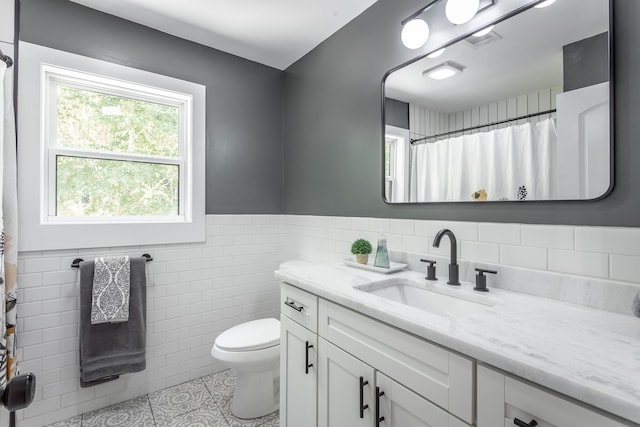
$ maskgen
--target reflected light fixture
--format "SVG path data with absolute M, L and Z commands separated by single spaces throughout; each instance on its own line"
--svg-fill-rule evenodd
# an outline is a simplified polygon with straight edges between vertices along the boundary
M 436 80 L 443 80 L 451 77 L 457 74 L 462 72 L 465 67 L 461 65 L 451 61 L 447 61 L 435 67 L 426 70 L 422 72 L 423 76 L 427 75 L 429 77 Z
M 488 34 L 494 29 L 495 25 L 491 25 L 487 27 L 476 32 L 471 35 L 475 37 L 480 37 L 484 36 Z
M 427 55 L 427 58 L 433 59 L 438 57 L 442 55 L 446 49 L 445 48 L 441 48 L 441 49 L 435 51 Z
M 476 14 L 480 6 L 480 0 L 447 0 L 445 11 L 446 17 L 451 23 L 459 25 L 469 22 Z
M 423 19 L 415 18 L 404 24 L 401 35 L 402 42 L 408 49 L 417 49 L 423 46 L 427 41 L 429 37 L 429 26 Z
M 549 6 L 553 4 L 557 0 L 546 0 L 534 6 L 536 8 L 544 8 Z

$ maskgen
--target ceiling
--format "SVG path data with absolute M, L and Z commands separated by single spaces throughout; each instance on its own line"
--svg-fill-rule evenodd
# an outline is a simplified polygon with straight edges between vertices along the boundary
M 76 3 L 141 24 L 157 29 L 164 32 L 282 70 L 299 59 L 373 4 L 376 0 L 163 0 L 71 0 Z
M 546 8 L 540 9 L 533 8 L 498 24 L 494 30 L 501 38 L 483 46 L 473 47 L 463 40 L 450 47 L 438 58 L 431 59 L 426 57 L 392 73 L 385 82 L 385 96 L 420 105 L 442 112 L 456 112 L 491 102 L 562 85 L 563 52 L 562 46 L 604 32 L 608 30 L 608 0 L 561 0 Z M 465 67 L 462 73 L 445 80 L 437 81 L 422 75 L 422 72 L 447 61 L 453 61 Z

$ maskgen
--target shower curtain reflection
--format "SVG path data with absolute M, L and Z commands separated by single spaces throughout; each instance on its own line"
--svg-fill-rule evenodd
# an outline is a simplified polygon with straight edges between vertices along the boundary
M 455 137 L 438 141 L 415 144 L 411 146 L 410 202 L 471 201 L 473 193 L 483 189 L 487 195 L 486 200 L 545 200 L 553 197 L 552 190 L 554 156 L 556 152 L 557 137 L 555 119 L 551 118 L 535 123 L 531 122 L 500 129 Z

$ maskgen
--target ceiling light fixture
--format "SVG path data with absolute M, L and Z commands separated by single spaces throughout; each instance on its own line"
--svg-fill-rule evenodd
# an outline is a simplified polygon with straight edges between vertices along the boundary
M 472 36 L 477 37 L 482 37 L 488 34 L 494 29 L 495 25 L 491 25 L 487 27 L 476 32 L 472 34 Z
M 427 58 L 433 59 L 438 57 L 442 55 L 446 49 L 445 48 L 441 48 L 441 49 L 435 51 L 427 55 Z
M 408 49 L 417 49 L 423 46 L 427 41 L 429 37 L 429 26 L 424 20 L 416 18 L 411 20 L 405 24 L 402 30 L 401 37 L 402 42 Z
M 428 4 L 401 21 L 402 28 L 401 37 L 402 42 L 408 49 L 417 49 L 425 45 L 429 38 L 430 30 L 426 20 L 420 17 L 441 0 L 431 0 Z M 445 12 L 449 21 L 455 24 L 463 24 L 469 21 L 478 13 L 494 5 L 496 0 L 446 0 Z M 435 56 L 428 56 L 432 59 L 443 52 L 435 52 L 431 53 Z
M 546 0 L 534 6 L 536 8 L 545 8 L 553 4 L 557 0 Z
M 447 0 L 445 11 L 446 17 L 451 23 L 459 25 L 469 22 L 477 13 L 480 5 L 480 0 Z
M 435 67 L 426 70 L 422 72 L 422 76 L 426 75 L 431 78 L 437 80 L 443 80 L 451 77 L 463 71 L 465 67 L 461 65 L 451 61 L 447 61 Z

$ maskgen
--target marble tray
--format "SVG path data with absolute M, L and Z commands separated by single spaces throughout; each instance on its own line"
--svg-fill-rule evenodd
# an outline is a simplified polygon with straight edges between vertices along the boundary
M 372 260 L 367 264 L 361 264 L 357 262 L 350 258 L 345 258 L 347 259 L 343 259 L 344 264 L 349 266 L 377 272 L 387 274 L 399 271 L 405 269 L 408 265 L 403 263 L 398 263 L 390 261 L 390 268 L 385 268 L 377 267 L 373 265 Z

